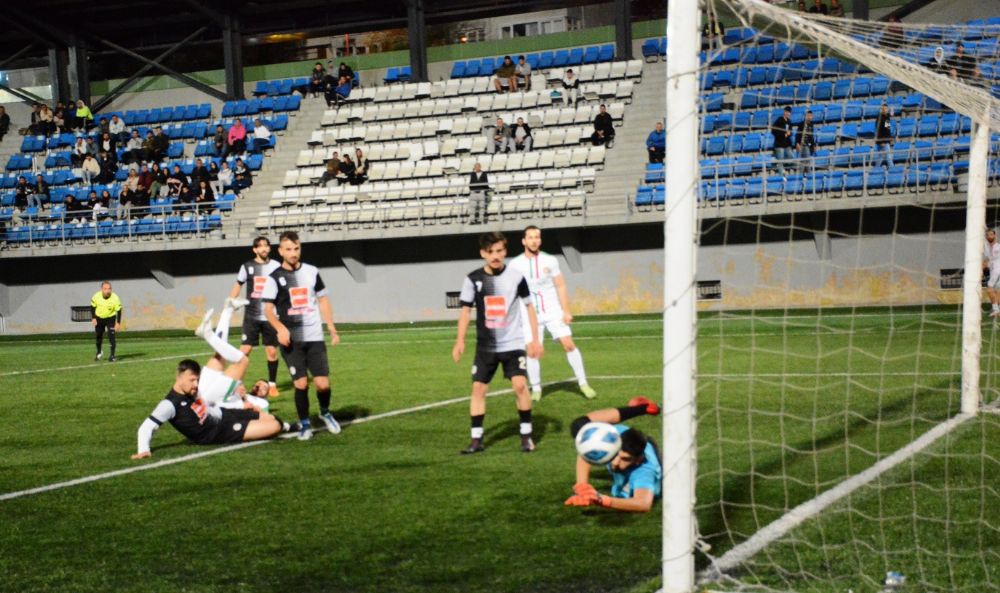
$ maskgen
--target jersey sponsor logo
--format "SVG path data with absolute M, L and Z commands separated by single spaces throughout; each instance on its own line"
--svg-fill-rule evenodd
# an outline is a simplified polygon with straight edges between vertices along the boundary
M 507 303 L 504 295 L 494 295 L 492 296 L 484 296 L 484 304 L 486 323 L 486 327 L 492 329 L 501 328 L 506 326 Z
M 253 276 L 253 289 L 250 295 L 251 298 L 256 299 L 262 298 L 265 287 L 266 286 L 267 278 L 266 276 Z
M 309 287 L 293 287 L 289 289 L 290 299 L 290 307 L 288 310 L 288 315 L 304 315 L 313 312 L 313 308 L 309 306 Z

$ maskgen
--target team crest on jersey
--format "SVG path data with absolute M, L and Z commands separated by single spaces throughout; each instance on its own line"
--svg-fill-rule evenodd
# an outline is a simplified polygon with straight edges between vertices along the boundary
M 290 374 L 294 377 L 294 376 L 296 373 L 296 369 L 294 366 L 290 366 L 289 369 Z
M 182 407 L 187 405 L 187 402 L 186 401 L 182 401 L 181 404 Z
M 233 426 L 233 431 L 236 432 L 240 431 L 242 428 L 242 423 L 235 423 Z
M 284 277 L 279 277 L 278 280 L 279 284 L 283 286 L 287 285 L 286 284 L 286 281 Z
M 475 281 L 476 291 L 481 293 L 483 284 L 482 281 Z
M 246 270 L 248 275 L 252 275 L 254 271 L 252 266 L 247 266 Z

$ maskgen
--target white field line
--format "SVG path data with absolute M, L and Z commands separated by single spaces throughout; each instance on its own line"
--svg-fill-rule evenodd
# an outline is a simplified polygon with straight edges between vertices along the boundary
M 219 447 L 179 457 L 93 475 L 24 490 L 0 494 L 0 502 L 62 489 L 120 476 L 186 462 L 272 442 L 275 440 L 260 440 Z M 343 422 L 343 426 L 366 423 L 374 421 L 446 406 L 467 401 L 470 397 L 464 396 L 391 411 Z M 591 376 L 595 380 L 615 380 L 620 378 L 659 377 L 659 375 L 624 375 L 622 376 Z M 486 397 L 493 397 L 513 392 L 511 388 L 489 392 Z M 545 382 L 544 387 L 573 380 L 572 379 Z M 282 438 L 292 438 L 295 434 L 285 434 Z M 325 427 L 316 427 L 317 432 L 325 430 Z
M 906 446 L 896 451 L 865 470 L 810 500 L 799 505 L 780 518 L 757 532 L 749 539 L 731 549 L 699 575 L 699 582 L 710 582 L 718 579 L 722 574 L 738 566 L 792 530 L 820 513 L 830 506 L 904 462 L 931 445 L 940 438 L 975 416 L 968 414 L 959 414 L 954 417 L 934 427 Z
M 113 363 L 103 362 L 97 362 L 89 364 L 39 369 L 31 369 L 16 371 L 11 371 L 0 373 L 0 377 L 15 376 L 42 373 L 68 371 L 95 368 L 101 368 L 110 369 L 116 366 L 149 362 L 158 362 L 168 360 L 176 360 L 184 358 L 189 358 L 197 356 L 206 356 L 211 354 L 211 351 L 188 354 L 179 354 L 167 356 L 151 358 L 143 358 L 132 360 L 120 360 Z

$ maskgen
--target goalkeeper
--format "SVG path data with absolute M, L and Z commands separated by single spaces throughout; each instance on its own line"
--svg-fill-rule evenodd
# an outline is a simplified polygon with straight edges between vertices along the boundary
M 612 478 L 611 495 L 601 495 L 589 482 L 591 465 L 578 455 L 576 463 L 576 483 L 573 487 L 574 494 L 565 501 L 565 506 L 599 506 L 622 511 L 649 512 L 661 492 L 662 470 L 658 450 L 655 443 L 639 430 L 620 423 L 626 420 L 643 415 L 658 415 L 660 410 L 658 405 L 643 397 L 636 397 L 629 401 L 627 407 L 601 409 L 575 419 L 571 425 L 571 434 L 574 439 L 580 429 L 589 422 L 603 422 L 614 424 L 621 436 L 622 446 L 619 452 L 606 466 Z

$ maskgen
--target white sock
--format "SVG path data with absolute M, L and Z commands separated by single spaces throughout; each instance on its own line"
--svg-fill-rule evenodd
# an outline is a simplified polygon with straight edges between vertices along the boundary
M 218 323 L 216 327 L 216 332 L 223 341 L 228 341 L 228 336 L 230 325 L 230 321 L 234 311 L 232 307 L 226 306 L 228 307 L 224 307 L 220 315 Z
M 538 359 L 527 357 L 527 371 L 529 383 L 532 391 L 541 390 L 541 386 L 540 363 Z
M 233 346 L 213 331 L 206 331 L 204 337 L 205 340 L 214 351 L 225 360 L 231 363 L 238 363 L 245 355 L 237 348 Z
M 587 382 L 582 356 L 578 348 L 566 353 L 567 361 L 573 370 L 578 383 L 585 386 Z
M 484 427 L 471 427 L 471 438 L 476 439 L 482 439 L 484 432 Z
M 532 435 L 532 423 L 528 422 L 529 423 L 520 423 L 520 435 Z
M 993 304 L 992 307 L 992 311 L 1000 311 L 1000 304 Z

